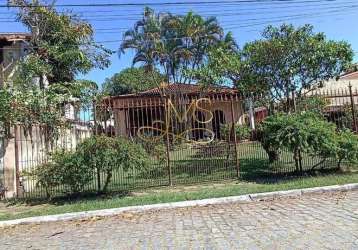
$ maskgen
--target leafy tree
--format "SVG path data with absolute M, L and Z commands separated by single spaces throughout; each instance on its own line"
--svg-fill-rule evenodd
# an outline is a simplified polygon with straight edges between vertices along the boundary
M 39 83 L 43 88 L 48 82 L 49 84 L 60 83 L 73 82 L 78 74 L 85 74 L 95 67 L 104 68 L 109 65 L 109 56 L 111 52 L 95 42 L 91 25 L 71 13 L 59 13 L 52 5 L 44 5 L 38 0 L 33 1 L 25 0 L 8 0 L 8 5 L 20 7 L 16 18 L 31 32 L 31 37 L 28 54 L 20 63 L 16 81 L 22 84 L 29 84 L 35 77 L 39 78 Z
M 63 115 L 63 104 L 68 100 L 71 95 L 67 92 L 60 94 L 50 86 L 49 88 L 41 90 L 41 89 L 33 87 L 26 90 L 15 88 L 5 88 L 0 90 L 0 126 L 5 132 L 5 137 L 10 137 L 10 127 L 16 124 L 22 124 L 26 131 L 31 132 L 31 127 L 36 124 L 41 125 L 45 125 L 47 126 L 42 126 L 45 137 L 45 141 L 49 143 L 55 141 L 59 134 L 60 129 L 66 127 L 68 124 Z M 47 144 L 45 145 L 49 146 L 51 145 Z
M 95 67 L 103 68 L 108 66 L 110 52 L 94 42 L 92 26 L 70 13 L 58 13 L 55 8 L 50 5 L 43 5 L 40 1 L 14 0 L 8 0 L 8 6 L 18 6 L 19 11 L 17 17 L 31 33 L 31 39 L 29 43 L 27 55 L 18 62 L 15 73 L 12 79 L 13 83 L 0 91 L 0 105 L 5 108 L 0 110 L 0 126 L 7 136 L 10 136 L 10 126 L 21 122 L 26 128 L 38 123 L 46 128 L 45 133 L 47 140 L 54 141 L 59 131 L 66 123 L 63 114 L 63 108 L 66 103 L 70 102 L 74 104 L 89 104 L 91 99 L 96 92 L 97 87 L 95 83 L 83 80 L 75 80 L 78 74 L 85 74 Z
M 12 103 L 11 105 L 12 97 L 12 93 L 6 90 L 7 89 L 1 89 L 0 87 L 0 138 L 3 137 L 9 137 L 10 131 L 10 125 L 14 123 L 13 122 L 15 119 L 14 113 L 12 111 Z
M 242 93 L 247 94 L 251 93 L 262 94 L 269 97 L 271 104 L 278 104 L 286 102 L 286 111 L 288 111 L 287 101 L 291 103 L 292 96 L 300 97 L 306 92 L 315 87 L 320 87 L 323 81 L 339 76 L 343 72 L 349 69 L 353 56 L 353 52 L 350 45 L 342 41 L 338 41 L 328 40 L 323 33 L 314 33 L 312 25 L 307 25 L 295 28 L 294 26 L 285 24 L 277 28 L 269 26 L 264 30 L 262 39 L 247 43 L 240 51 L 227 50 L 222 48 L 212 48 L 208 53 L 208 57 L 205 64 L 200 67 L 189 72 L 195 79 L 204 84 L 227 84 L 236 86 Z
M 227 49 L 226 45 L 220 46 L 209 49 L 207 59 L 205 64 L 198 68 L 193 70 L 187 70 L 185 73 L 191 77 L 196 80 L 202 85 L 206 86 L 217 85 L 230 85 L 232 86 L 240 74 L 240 71 L 242 67 L 242 63 L 240 55 L 238 51 Z M 241 92 L 244 88 L 240 88 Z
M 156 14 L 151 8 L 145 8 L 143 18 L 135 24 L 134 28 L 127 31 L 124 36 L 124 40 L 119 49 L 123 52 L 129 49 L 133 49 L 135 53 L 133 60 L 133 64 L 140 63 L 149 69 L 153 69 L 157 67 L 163 70 L 166 76 L 168 82 L 183 83 L 191 82 L 191 78 L 184 74 L 184 70 L 195 69 L 202 65 L 210 48 L 220 45 L 225 44 L 227 48 L 236 49 L 236 45 L 230 33 L 225 36 L 223 30 L 220 26 L 215 18 L 209 18 L 205 19 L 201 16 L 189 11 L 186 15 L 174 15 L 170 13 L 164 13 Z
M 336 77 L 349 68 L 353 58 L 353 52 L 351 47 L 347 42 L 328 40 L 323 33 L 314 33 L 312 25 L 306 25 L 296 28 L 294 26 L 284 24 L 279 27 L 268 26 L 263 33 L 263 39 L 258 40 L 246 44 L 242 50 L 241 59 L 245 62 L 246 68 L 239 76 L 241 81 L 253 84 L 259 84 L 259 88 L 268 93 L 273 101 L 288 101 L 294 95 L 299 97 L 306 91 L 313 88 L 321 86 L 323 81 Z
M 107 78 L 104 83 L 103 88 L 104 92 L 112 96 L 132 93 L 136 93 L 157 87 L 165 80 L 165 77 L 157 71 L 154 70 L 149 72 L 144 68 L 142 67 L 140 68 L 128 68 L 123 70 L 119 73 L 114 74 L 111 78 Z

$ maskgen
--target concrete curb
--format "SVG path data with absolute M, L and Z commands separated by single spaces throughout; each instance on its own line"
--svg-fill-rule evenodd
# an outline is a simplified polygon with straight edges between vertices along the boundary
M 178 208 L 210 205 L 232 203 L 245 203 L 257 201 L 270 200 L 286 197 L 298 197 L 309 194 L 317 194 L 321 193 L 358 190 L 358 183 L 353 184 L 339 185 L 301 189 L 297 189 L 285 191 L 281 191 L 261 193 L 243 195 L 219 198 L 208 199 L 187 201 L 138 206 L 133 206 L 118 208 L 108 209 L 89 211 L 69 213 L 54 215 L 42 216 L 4 221 L 0 221 L 0 228 L 3 227 L 24 224 L 40 223 L 86 219 L 93 217 L 101 217 L 118 215 L 127 212 L 141 212 L 153 210 L 157 210 Z

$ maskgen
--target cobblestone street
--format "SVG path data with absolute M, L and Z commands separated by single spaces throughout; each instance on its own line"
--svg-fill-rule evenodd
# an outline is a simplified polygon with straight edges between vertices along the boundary
M 140 214 L 133 214 L 129 213 L 114 217 L 106 218 L 94 218 L 90 220 L 65 222 L 36 225 L 25 225 L 0 229 L 0 237 L 1 249 L 358 249 L 358 191 L 344 193 L 324 194 L 305 196 L 301 198 L 289 198 L 243 204 L 230 204 L 148 212 Z

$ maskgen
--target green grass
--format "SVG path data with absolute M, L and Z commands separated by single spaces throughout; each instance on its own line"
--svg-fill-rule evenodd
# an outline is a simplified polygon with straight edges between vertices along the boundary
M 271 191 L 284 190 L 322 186 L 351 183 L 358 183 L 358 172 L 351 173 L 334 173 L 318 176 L 309 176 L 259 179 L 253 182 L 242 181 L 238 182 L 228 182 L 205 184 L 194 186 L 186 186 L 166 187 L 154 189 L 146 189 L 138 190 L 134 193 L 126 192 L 118 193 L 114 193 L 104 196 L 97 196 L 89 195 L 74 199 L 68 198 L 55 199 L 51 201 L 39 200 L 13 200 L 6 203 L 0 203 L 0 220 L 7 220 L 35 216 L 84 211 L 129 206 L 189 200 L 229 196 L 240 195 L 250 193 L 267 192 Z

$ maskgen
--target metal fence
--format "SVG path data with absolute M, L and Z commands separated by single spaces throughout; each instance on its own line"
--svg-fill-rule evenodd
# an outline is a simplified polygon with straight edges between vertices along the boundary
M 0 189 L 4 184 L 4 176 L 5 172 L 4 167 L 4 162 L 5 146 L 5 141 L 3 137 L 0 137 Z
M 357 131 L 358 92 L 354 89 L 348 88 L 343 90 L 312 91 L 299 98 L 287 100 L 287 103 L 281 102 L 266 105 L 264 96 L 242 96 L 236 92 L 227 90 L 218 92 L 182 93 L 148 93 L 108 98 L 89 109 L 78 111 L 75 119 L 71 120 L 72 127 L 61 130 L 61 135 L 49 149 L 41 126 L 33 126 L 32 131 L 26 131 L 19 125 L 15 132 L 17 176 L 22 195 L 26 197 L 37 197 L 46 195 L 44 191 L 35 181 L 22 176 L 21 172 L 28 171 L 47 160 L 49 152 L 58 148 L 72 149 L 85 138 L 95 134 L 105 134 L 109 136 L 122 136 L 141 144 L 150 156 L 150 167 L 143 169 L 134 168 L 125 171 L 121 169 L 114 171 L 109 190 L 115 191 L 158 186 L 185 184 L 241 178 L 247 180 L 254 180 L 261 177 L 286 175 L 296 171 L 292 153 L 287 151 L 282 152 L 279 161 L 270 164 L 267 154 L 259 142 L 255 140 L 255 133 L 251 133 L 248 137 L 238 138 L 234 124 L 249 124 L 255 121 L 255 126 L 272 112 L 284 111 L 288 109 L 300 109 L 309 104 L 305 101 L 318 97 L 326 101 L 324 106 L 316 105 L 329 121 L 336 123 L 339 128 L 345 127 Z M 323 159 L 306 154 L 303 157 L 303 171 L 309 171 Z M 337 164 L 334 159 L 328 159 L 319 168 L 326 169 L 336 168 Z M 96 190 L 96 177 L 94 173 L 93 180 L 87 187 L 87 191 Z M 61 194 L 64 187 L 58 187 L 56 191 Z M 0 182 L 1 178 L 1 156 L 0 158 Z
M 347 128 L 352 130 L 358 132 L 358 90 L 350 85 L 350 83 L 347 83 L 348 88 L 340 88 L 332 90 L 324 90 L 318 89 L 308 93 L 304 98 L 317 97 L 323 98 L 326 102 L 326 104 L 322 111 L 326 117 L 328 121 L 334 122 L 338 128 Z
M 114 173 L 114 178 L 110 188 L 126 187 L 130 188 L 191 183 L 206 181 L 215 181 L 235 178 L 237 174 L 237 163 L 234 139 L 217 141 L 216 137 L 220 132 L 221 124 L 236 122 L 239 118 L 241 104 L 237 95 L 231 94 L 214 95 L 180 94 L 178 95 L 148 95 L 126 96 L 108 99 L 101 105 L 96 105 L 96 123 L 100 124 L 95 133 L 104 133 L 110 136 L 123 136 L 142 145 L 149 155 L 150 167 L 142 170 L 135 169 L 125 172 L 119 170 Z
M 58 134 L 48 139 L 48 134 L 47 127 L 38 124 L 34 124 L 30 127 L 26 128 L 20 125 L 14 127 L 14 145 L 15 151 L 14 158 L 16 181 L 16 191 L 18 196 L 45 196 L 45 191 L 37 183 L 33 178 L 29 178 L 25 173 L 28 173 L 41 164 L 46 163 L 49 159 L 51 153 L 59 149 L 70 150 L 74 150 L 79 143 L 93 134 L 93 112 L 89 109 L 80 108 L 75 115 L 72 111 L 66 110 L 65 116 L 68 121 L 68 125 L 58 130 Z M 65 189 L 62 187 L 58 187 L 58 193 L 61 193 Z

